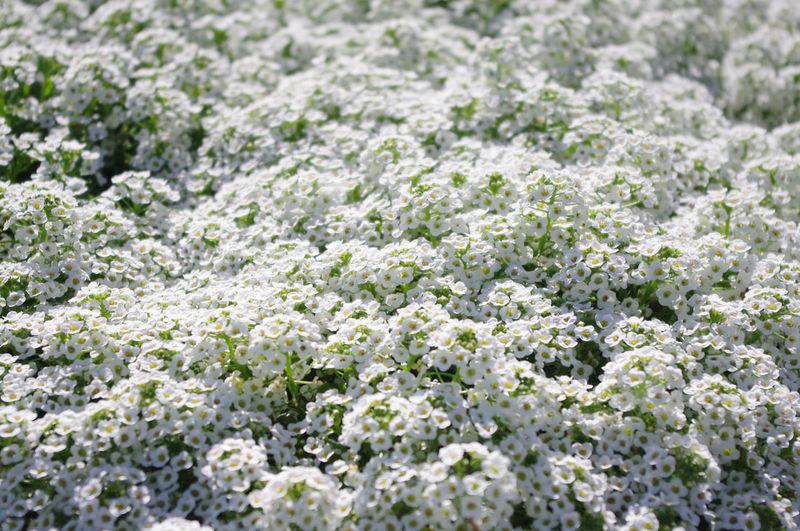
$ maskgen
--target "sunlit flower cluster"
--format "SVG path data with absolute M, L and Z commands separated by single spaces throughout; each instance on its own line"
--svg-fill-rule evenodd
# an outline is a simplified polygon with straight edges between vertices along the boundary
M 800 9 L 795 0 L 0 0 L 0 530 L 513 530 L 771 530 L 800 528 Z

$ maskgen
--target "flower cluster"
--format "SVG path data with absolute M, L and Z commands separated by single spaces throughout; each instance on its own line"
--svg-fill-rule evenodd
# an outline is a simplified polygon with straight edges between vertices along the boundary
M 623 529 L 799 529 L 800 521 L 800 13 L 795 0 L 266 0 L 216 2 L 209 0 L 0 0 L 0 529 L 16 530 L 457 529 Z

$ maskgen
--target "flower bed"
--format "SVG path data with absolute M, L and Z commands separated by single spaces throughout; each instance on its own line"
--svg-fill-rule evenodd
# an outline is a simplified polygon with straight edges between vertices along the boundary
M 111 0 L 0 1 L 0 529 L 161 529 L 455 529 L 463 531 L 498 529 L 796 529 L 800 523 L 800 69 L 800 13 L 794 0 L 441 0 Z

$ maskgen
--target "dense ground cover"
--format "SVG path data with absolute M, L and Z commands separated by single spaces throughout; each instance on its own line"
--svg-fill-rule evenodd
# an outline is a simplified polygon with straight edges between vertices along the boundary
M 0 0 L 0 529 L 451 529 L 797 529 L 800 506 L 800 156 L 800 10 L 794 0 L 224 0 L 44 1 Z

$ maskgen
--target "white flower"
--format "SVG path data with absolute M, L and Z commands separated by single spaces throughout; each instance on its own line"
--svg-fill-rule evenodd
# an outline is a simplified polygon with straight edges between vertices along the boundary
M 9 527 L 204 529 L 519 528 L 791 527 L 796 519 L 800 372 L 800 181 L 795 4 L 790 0 L 677 4 L 654 0 L 644 10 L 609 1 L 585 10 L 582 2 L 426 2 L 419 0 L 189 3 L 178 10 L 169 3 L 68 3 L 6 0 L 0 17 L 0 381 L 0 473 Z

